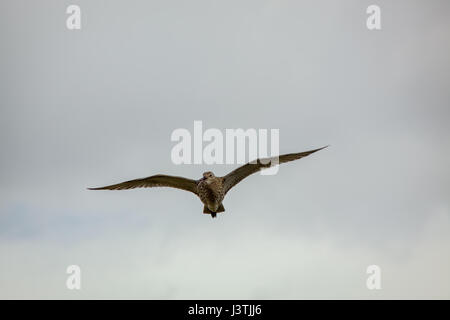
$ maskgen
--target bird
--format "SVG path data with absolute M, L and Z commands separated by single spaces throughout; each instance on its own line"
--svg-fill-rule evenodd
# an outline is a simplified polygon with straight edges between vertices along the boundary
M 183 177 L 159 174 L 144 178 L 131 180 L 115 184 L 102 187 L 88 188 L 90 190 L 119 190 L 139 188 L 166 187 L 171 187 L 191 192 L 199 197 L 204 206 L 203 211 L 204 214 L 210 214 L 212 218 L 216 218 L 217 214 L 225 211 L 222 201 L 231 188 L 235 186 L 244 179 L 252 174 L 275 165 L 297 160 L 328 147 L 326 146 L 317 149 L 296 153 L 285 154 L 281 156 L 254 160 L 247 163 L 241 166 L 224 176 L 220 177 L 216 177 L 213 172 L 207 171 L 203 173 L 202 178 L 195 180 Z

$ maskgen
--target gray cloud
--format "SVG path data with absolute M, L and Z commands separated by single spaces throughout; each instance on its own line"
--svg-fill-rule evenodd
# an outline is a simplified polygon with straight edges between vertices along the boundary
M 65 29 L 65 9 L 69 2 L 4 1 L 1 5 L 0 32 L 4 45 L 0 55 L 1 78 L 0 155 L 0 297 L 5 298 L 389 298 L 448 298 L 449 234 L 450 149 L 448 144 L 450 43 L 447 1 L 381 1 L 383 30 L 370 33 L 365 27 L 365 9 L 371 2 L 224 1 L 164 2 L 77 1 L 83 12 L 82 30 L 73 32 Z M 183 127 L 192 130 L 194 120 L 202 120 L 206 128 L 280 128 L 280 152 L 293 152 L 330 144 L 329 148 L 300 161 L 282 166 L 276 176 L 252 176 L 230 193 L 224 204 L 227 211 L 215 221 L 201 214 L 202 204 L 189 194 L 173 190 L 138 190 L 119 192 L 89 192 L 85 188 L 161 172 L 195 178 L 208 169 L 223 175 L 235 166 L 175 166 L 170 160 L 172 130 Z M 383 269 L 383 289 L 377 293 L 365 289 L 365 267 L 376 263 Z M 77 293 L 65 290 L 66 266 L 79 263 L 83 273 L 83 290 Z

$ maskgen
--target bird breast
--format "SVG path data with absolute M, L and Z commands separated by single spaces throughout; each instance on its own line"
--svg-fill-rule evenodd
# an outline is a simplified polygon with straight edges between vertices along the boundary
M 201 181 L 198 185 L 198 193 L 200 198 L 203 203 L 208 204 L 216 203 L 220 204 L 223 199 L 224 195 L 223 191 L 223 187 L 220 179 L 215 178 L 213 179 L 208 179 Z

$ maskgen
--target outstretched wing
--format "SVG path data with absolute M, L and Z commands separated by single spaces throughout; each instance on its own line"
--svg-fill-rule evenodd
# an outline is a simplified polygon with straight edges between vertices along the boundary
M 268 168 L 274 165 L 292 161 L 305 157 L 313 153 L 323 149 L 327 147 L 327 146 L 321 148 L 303 152 L 299 153 L 294 153 L 282 155 L 278 157 L 278 163 L 276 157 L 261 159 L 257 159 L 255 163 L 250 162 L 236 169 L 223 177 L 224 181 L 224 188 L 225 194 L 233 187 L 245 178 L 252 174 L 257 172 L 263 169 Z
M 90 190 L 119 190 L 139 188 L 164 187 L 169 187 L 176 188 L 192 192 L 197 195 L 197 181 L 189 179 L 183 177 L 164 175 L 155 175 L 146 178 L 131 180 L 116 184 L 103 187 L 93 188 L 87 188 Z

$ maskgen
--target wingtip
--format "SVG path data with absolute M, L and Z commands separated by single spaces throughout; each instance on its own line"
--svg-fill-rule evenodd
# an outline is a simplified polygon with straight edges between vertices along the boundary
M 313 150 L 313 152 L 316 152 L 324 149 L 329 147 L 331 145 L 327 145 L 325 146 L 324 146 L 320 148 Z

